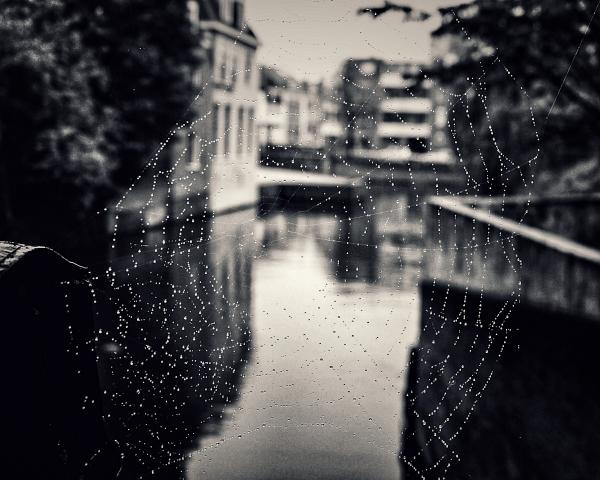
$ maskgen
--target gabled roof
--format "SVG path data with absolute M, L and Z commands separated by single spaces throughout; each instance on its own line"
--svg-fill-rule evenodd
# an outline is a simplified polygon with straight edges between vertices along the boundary
M 214 20 L 221 21 L 220 17 L 220 13 L 219 0 L 198 0 L 200 17 L 201 20 Z
M 217 21 L 229 26 L 236 28 L 231 22 L 226 22 L 221 14 L 220 0 L 197 0 L 199 7 L 199 16 L 201 21 Z M 257 38 L 252 29 L 245 23 L 242 30 L 243 33 L 255 39 Z
M 265 91 L 272 87 L 278 87 L 283 88 L 288 87 L 288 79 L 283 76 L 280 71 L 273 67 L 265 66 L 260 66 L 261 80 L 261 89 Z

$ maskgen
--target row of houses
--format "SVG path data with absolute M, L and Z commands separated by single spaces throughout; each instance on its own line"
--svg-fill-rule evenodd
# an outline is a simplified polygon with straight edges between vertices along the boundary
M 420 81 L 418 77 L 424 66 L 406 63 L 393 63 L 375 58 L 346 60 L 335 83 L 329 86 L 296 81 L 271 68 L 263 68 L 261 75 L 261 91 L 257 118 L 260 143 L 263 148 L 292 147 L 296 149 L 321 149 L 328 153 L 334 152 L 344 157 L 347 163 L 356 163 L 363 159 L 376 160 L 389 163 L 424 162 L 449 163 L 452 159 L 447 133 L 447 99 L 438 88 L 434 88 L 430 80 Z
M 193 75 L 198 94 L 195 104 L 195 117 L 178 127 L 163 155 L 168 158 L 168 168 L 164 170 L 164 162 L 146 172 L 145 176 L 120 204 L 118 209 L 136 213 L 143 211 L 143 226 L 204 212 L 221 213 L 254 206 L 258 203 L 257 168 L 266 150 L 275 148 L 284 153 L 294 149 L 308 152 L 304 158 L 315 158 L 315 168 L 335 157 L 346 175 L 359 175 L 361 161 L 400 164 L 411 162 L 450 162 L 446 130 L 445 100 L 428 82 L 416 82 L 414 77 L 421 67 L 412 64 L 392 63 L 377 59 L 347 60 L 342 66 L 336 82 L 330 84 L 299 81 L 269 67 L 259 67 L 256 57 L 259 40 L 246 21 L 243 0 L 190 0 L 188 4 L 190 17 L 204 61 Z

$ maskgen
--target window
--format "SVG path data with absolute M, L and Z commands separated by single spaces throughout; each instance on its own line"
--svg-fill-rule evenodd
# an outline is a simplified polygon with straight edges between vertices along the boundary
M 425 138 L 411 138 L 408 142 L 410 150 L 415 153 L 424 153 L 428 151 L 429 143 L 429 139 Z
M 218 104 L 214 104 L 213 108 L 212 117 L 213 115 L 212 121 L 213 119 L 212 128 L 212 140 L 217 144 L 218 144 L 221 134 L 219 127 L 220 106 Z
M 253 52 L 249 50 L 248 50 L 246 54 L 245 76 L 246 83 L 250 83 L 252 78 L 253 56 Z
M 402 122 L 403 120 L 402 116 L 398 113 L 394 112 L 384 112 L 383 115 L 383 119 L 382 117 L 383 122 Z
M 186 163 L 188 167 L 193 168 L 198 168 L 199 164 L 199 158 L 197 154 L 196 141 L 196 136 L 194 130 L 190 130 L 187 136 L 187 150 Z
M 298 101 L 292 101 L 289 105 L 288 122 L 289 144 L 299 144 L 300 117 L 300 107 Z
M 224 111 L 224 128 L 223 141 L 224 145 L 223 149 L 225 154 L 229 154 L 231 147 L 230 143 L 231 141 L 231 105 L 226 105 Z
M 239 30 L 242 30 L 244 26 L 244 6 L 242 1 L 237 0 L 233 2 L 233 27 Z
M 219 68 L 220 68 L 220 74 L 218 78 L 221 82 L 226 82 L 227 80 L 227 56 L 228 55 L 224 54 Z
M 414 85 L 406 88 L 407 96 L 412 97 L 427 97 L 429 94 L 427 87 L 422 83 L 418 83 Z
M 391 123 L 427 123 L 429 119 L 429 115 L 426 113 L 411 113 L 389 112 L 383 112 L 383 121 Z
M 193 76 L 193 85 L 198 88 L 202 87 L 203 80 L 202 69 L 198 68 L 194 71 Z
M 234 55 L 233 59 L 231 76 L 226 83 L 229 85 L 235 85 L 239 79 L 239 76 L 237 59 Z
M 382 143 L 386 146 L 396 146 L 399 144 L 400 138 L 394 137 L 387 137 L 382 139 Z
M 405 86 L 407 87 L 388 87 L 384 89 L 386 94 L 390 98 L 417 97 L 425 97 L 429 96 L 429 93 L 427 85 L 423 83 L 416 83 L 416 84 Z
M 233 14 L 232 9 L 231 0 L 227 0 L 221 1 L 216 2 L 220 8 L 219 7 L 220 12 L 220 16 L 224 22 L 224 23 L 232 25 L 233 21 Z
M 273 141 L 273 136 L 274 126 L 270 124 L 268 125 L 267 126 L 267 137 L 266 144 L 267 146 L 272 145 Z M 249 142 L 247 143 L 250 143 L 250 139 L 249 137 Z M 250 144 L 248 149 L 250 150 Z M 249 122 L 250 124 L 250 119 Z
M 215 50 L 213 54 L 213 67 L 212 76 L 214 80 L 218 82 L 220 78 L 221 72 L 222 57 L 218 48 L 215 48 Z
M 248 111 L 248 148 L 251 152 L 254 147 L 254 109 L 250 108 Z
M 406 146 L 407 142 L 405 138 L 399 137 L 386 137 L 381 139 L 383 146 L 390 147 L 395 147 Z
M 238 128 L 237 151 L 239 154 L 243 153 L 244 147 L 244 110 L 241 106 L 238 112 L 238 122 L 237 126 Z
M 201 150 L 199 163 L 198 164 L 198 169 L 205 169 L 206 167 L 209 163 L 210 157 L 210 153 L 209 149 L 205 147 Z
M 391 98 L 400 98 L 404 97 L 409 96 L 406 89 L 404 88 L 394 88 L 388 87 L 390 88 L 385 88 L 385 92 L 388 97 Z
M 409 122 L 410 123 L 428 123 L 429 121 L 429 114 L 425 113 L 412 113 L 410 114 L 405 114 L 405 121 Z

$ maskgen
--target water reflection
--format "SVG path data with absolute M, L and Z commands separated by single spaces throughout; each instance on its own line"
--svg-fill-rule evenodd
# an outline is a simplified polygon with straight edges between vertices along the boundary
M 331 271 L 338 281 L 345 283 L 364 282 L 407 290 L 416 289 L 420 275 L 422 246 L 420 239 L 400 233 L 389 235 L 390 215 L 383 217 L 366 215 L 361 210 L 357 210 L 347 215 L 293 212 L 274 212 L 260 219 L 257 225 L 257 236 L 264 250 L 274 247 L 279 248 L 288 248 L 291 239 L 299 237 L 314 239 L 325 257 L 329 260 Z M 402 232 L 402 228 L 415 230 L 415 224 L 403 221 L 401 227 L 397 225 L 393 232 Z
M 118 239 L 111 262 L 110 302 L 113 307 L 112 324 L 105 323 L 105 330 L 114 339 L 112 348 L 103 355 L 101 367 L 106 385 L 109 425 L 124 454 L 124 475 L 129 477 L 176 478 L 186 452 L 197 445 L 197 440 L 203 433 L 217 430 L 226 405 L 236 400 L 250 351 L 250 282 L 254 252 L 252 233 L 254 211 L 216 218 L 191 218 L 184 222 L 158 230 L 139 232 Z
M 108 425 L 124 456 L 120 478 L 256 479 L 277 478 L 399 478 L 397 459 L 405 359 L 416 332 L 418 303 L 414 280 L 419 262 L 409 267 L 400 247 L 382 237 L 373 217 L 359 213 L 348 215 L 275 212 L 257 220 L 252 210 L 211 218 L 193 218 L 165 228 L 122 235 L 115 244 L 107 293 L 110 306 L 102 317 L 106 348 L 100 362 L 106 392 Z
M 414 288 L 397 289 L 403 278 L 403 268 L 396 256 L 386 257 L 379 254 L 382 248 L 373 225 L 366 216 L 355 219 L 328 214 L 283 213 L 275 212 L 257 221 L 255 237 L 260 249 L 254 265 L 253 286 L 253 349 L 239 401 L 228 407 L 229 416 L 225 419 L 219 432 L 204 436 L 198 449 L 186 463 L 187 479 L 330 479 L 395 479 L 399 477 L 398 461 L 401 401 L 407 348 L 416 333 L 418 302 Z

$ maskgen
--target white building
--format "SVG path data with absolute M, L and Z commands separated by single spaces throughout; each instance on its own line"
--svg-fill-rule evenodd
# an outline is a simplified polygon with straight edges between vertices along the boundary
M 285 77 L 276 70 L 270 67 L 261 67 L 261 92 L 257 116 L 260 144 L 264 146 L 290 146 L 308 148 L 322 148 L 323 142 L 320 129 L 323 117 L 321 109 L 321 89 L 320 85 L 297 81 L 289 77 Z
M 369 158 L 386 160 L 390 162 L 423 161 L 439 161 L 444 162 L 448 160 L 448 152 L 438 149 L 441 142 L 435 141 L 434 136 L 437 132 L 435 127 L 441 120 L 431 81 L 417 82 L 414 77 L 419 74 L 421 67 L 413 64 L 390 63 L 377 59 L 347 60 L 343 70 L 343 115 L 346 128 L 345 135 L 348 147 L 355 156 Z
M 184 167 L 178 167 L 177 198 L 186 197 L 188 204 L 203 195 L 206 199 L 205 209 L 215 214 L 252 206 L 258 202 L 258 192 L 256 182 L 258 155 L 255 121 L 259 86 L 259 77 L 255 59 L 258 40 L 244 20 L 244 2 L 240 0 L 192 0 L 188 3 L 192 21 L 197 27 L 199 35 L 199 47 L 204 50 L 207 58 L 200 70 L 195 73 L 195 82 L 199 91 L 197 103 L 198 117 L 189 129 L 186 142 Z
M 340 141 L 344 135 L 344 129 L 340 119 L 340 93 L 334 88 L 327 88 L 323 87 L 321 90 L 321 107 L 322 121 L 320 127 L 320 135 L 327 149 L 331 149 L 339 146 Z

